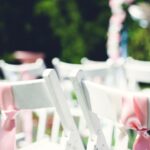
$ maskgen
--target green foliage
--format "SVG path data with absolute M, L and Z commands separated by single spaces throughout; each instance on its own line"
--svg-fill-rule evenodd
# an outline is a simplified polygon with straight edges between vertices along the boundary
M 129 56 L 131 56 L 136 59 L 143 60 L 145 60 L 150 61 L 150 35 L 149 37 L 150 31 L 150 25 L 148 28 L 144 28 L 140 27 L 139 22 L 137 19 L 136 21 L 131 19 L 130 15 L 128 13 L 128 16 L 126 20 L 127 25 L 128 27 L 129 39 L 128 46 Z M 137 4 L 141 2 L 149 2 L 149 0 L 136 0 L 136 2 Z
M 110 14 L 108 10 L 107 4 L 105 1 L 100 3 L 100 2 L 96 0 L 87 2 L 82 1 L 71 0 L 67 1 L 63 0 L 40 0 L 35 7 L 35 15 L 42 14 L 50 17 L 50 25 L 53 30 L 54 34 L 59 38 L 61 44 L 62 50 L 61 56 L 63 61 L 64 60 L 70 62 L 77 63 L 79 62 L 81 58 L 87 56 L 88 52 L 94 49 L 101 50 L 101 45 L 103 44 L 104 45 L 106 40 L 106 36 L 108 20 Z M 92 3 L 95 8 L 96 5 L 97 10 L 99 9 L 95 15 L 94 17 L 89 17 L 93 14 L 94 10 L 94 8 L 90 13 L 84 8 L 88 7 L 88 5 L 90 9 Z M 105 8 L 105 11 L 103 13 L 99 13 L 102 12 L 100 10 Z M 83 7 L 86 3 L 86 7 L 85 6 Z M 82 5 L 80 4 L 83 3 Z
M 4 1 L 0 0 L 0 50 L 1 54 L 0 58 L 4 58 L 9 61 L 13 59 L 10 53 L 17 49 L 21 50 L 25 50 L 42 51 L 46 54 L 48 61 L 48 65 L 50 59 L 56 56 L 61 56 L 61 59 L 70 62 L 74 63 L 78 63 L 82 57 L 86 56 L 92 59 L 94 58 L 99 60 L 102 59 L 106 59 L 106 46 L 108 25 L 110 16 L 111 15 L 109 6 L 108 5 L 108 1 L 102 0 L 68 0 L 70 1 L 62 0 L 19 0 L 6 0 Z M 129 55 L 135 58 L 145 60 L 150 60 L 150 39 L 149 35 L 150 29 L 142 29 L 135 21 L 130 18 L 128 13 L 126 23 L 128 27 L 129 33 Z M 147 2 L 150 0 L 136 0 L 135 3 L 142 2 Z M 129 6 L 123 5 L 124 9 L 127 11 Z
M 129 55 L 136 59 L 143 60 L 145 60 L 150 61 L 150 35 L 149 37 L 150 33 L 150 28 L 142 28 L 136 25 L 138 24 L 134 23 L 130 24 L 134 26 L 130 26 L 129 33 L 130 37 L 129 35 Z

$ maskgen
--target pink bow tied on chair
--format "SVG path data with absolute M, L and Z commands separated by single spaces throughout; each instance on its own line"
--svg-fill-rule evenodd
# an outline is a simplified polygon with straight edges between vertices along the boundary
M 148 98 L 138 97 L 134 97 L 130 98 L 123 98 L 122 103 L 122 110 L 121 121 L 126 127 L 134 130 L 137 131 L 138 135 L 138 136 L 135 141 L 133 146 L 133 150 L 150 150 L 150 139 L 148 123 Z
M 15 138 L 16 132 L 15 117 L 17 110 L 15 106 L 15 104 L 13 98 L 12 90 L 10 85 L 3 83 L 1 83 L 0 86 L 0 108 L 2 112 L 2 116 L 0 124 L 0 150 L 16 150 L 16 142 Z

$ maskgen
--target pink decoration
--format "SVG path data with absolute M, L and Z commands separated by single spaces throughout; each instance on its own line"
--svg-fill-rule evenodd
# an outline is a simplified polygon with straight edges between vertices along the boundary
M 134 129 L 139 134 L 134 144 L 133 149 L 134 150 L 150 150 L 150 137 L 147 133 L 149 127 L 148 126 L 148 99 L 146 98 L 135 97 L 132 99 L 128 98 L 124 98 L 122 102 L 123 107 L 122 108 L 121 122 L 128 128 Z
M 124 10 L 123 9 L 122 4 L 125 3 L 129 4 L 133 2 L 135 0 L 109 0 L 109 5 L 111 9 L 112 13 L 112 16 L 110 17 L 108 33 L 107 49 L 107 53 L 110 58 L 115 61 L 117 60 L 115 59 L 119 59 L 120 55 L 120 36 L 120 32 L 123 26 L 123 23 L 126 17 L 126 14 Z M 119 36 L 113 36 L 115 35 L 119 35 Z
M 2 83 L 0 85 L 0 109 L 1 109 L 3 114 L 4 114 L 6 118 L 2 118 L 0 129 L 0 150 L 16 150 L 15 138 L 16 130 L 15 119 L 15 115 L 17 111 L 13 98 L 12 90 L 10 85 Z

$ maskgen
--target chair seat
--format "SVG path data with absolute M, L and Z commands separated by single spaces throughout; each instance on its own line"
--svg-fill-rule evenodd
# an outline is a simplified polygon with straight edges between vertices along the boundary
M 49 149 L 56 150 L 61 150 L 62 148 L 59 144 L 51 142 L 51 141 L 48 140 L 50 139 L 46 139 L 39 141 L 29 145 L 29 146 L 24 147 L 18 150 L 51 150 Z

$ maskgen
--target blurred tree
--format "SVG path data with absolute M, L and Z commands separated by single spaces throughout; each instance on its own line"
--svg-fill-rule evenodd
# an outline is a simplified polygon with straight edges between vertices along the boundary
M 102 0 L 68 0 L 70 1 L 62 0 L 6 0 L 0 0 L 0 58 L 5 55 L 7 59 L 11 59 L 9 53 L 17 49 L 21 50 L 25 50 L 42 51 L 46 53 L 47 64 L 50 64 L 50 59 L 56 56 L 61 58 L 66 61 L 75 63 L 79 62 L 81 58 L 86 56 L 91 59 L 100 60 L 104 60 L 107 58 L 106 53 L 106 46 L 107 34 L 109 19 L 110 15 L 111 15 L 109 6 L 108 5 L 108 1 Z M 137 58 L 150 60 L 149 44 L 150 42 L 149 35 L 149 29 L 143 29 L 138 26 L 137 22 L 131 20 L 130 16 L 129 16 L 126 22 L 128 28 L 129 38 L 129 54 Z M 145 0 L 136 0 L 136 2 L 141 2 Z
M 139 24 L 139 20 L 132 20 L 129 14 L 128 15 L 127 23 L 126 23 L 128 27 L 129 39 L 128 46 L 129 56 L 131 56 L 136 59 L 143 60 L 145 60 L 150 61 L 150 35 L 149 37 L 150 33 L 150 25 L 145 28 L 140 27 Z M 139 4 L 140 2 L 150 2 L 149 0 L 136 0 L 135 3 L 135 4 Z M 150 8 L 150 4 L 148 3 L 147 4 L 149 8 Z M 144 13 L 146 15 L 150 15 L 145 13 Z
M 141 27 L 134 28 L 134 31 L 133 29 L 132 31 L 133 27 L 129 29 L 130 34 L 131 36 L 129 38 L 129 55 L 136 59 L 143 60 L 145 60 L 150 61 L 150 35 L 149 37 L 150 33 L 150 28 L 139 28 Z
M 38 14 L 40 15 L 35 15 L 34 11 L 34 7 L 38 1 L 36 0 L 5 0 L 0 0 L 0 57 L 5 59 L 8 60 L 12 58 L 9 54 L 17 49 L 20 50 L 34 51 L 38 51 L 36 52 L 42 51 L 46 53 L 47 59 L 46 57 L 47 63 L 48 64 L 50 64 L 50 60 L 54 57 L 59 55 L 60 52 L 59 41 L 53 33 L 49 25 L 49 17 Z
M 107 36 L 106 35 L 107 30 L 108 26 L 108 21 L 110 14 L 108 4 L 106 1 L 92 0 L 81 0 L 83 1 L 75 0 L 68 0 L 70 1 L 62 0 L 39 0 L 35 8 L 35 12 L 37 15 L 42 14 L 50 17 L 50 25 L 53 30 L 54 34 L 60 39 L 60 43 L 62 48 L 62 51 L 61 56 L 63 60 L 76 63 L 80 61 L 81 58 L 86 56 L 92 59 L 93 52 L 97 59 L 102 60 L 106 59 L 106 50 L 105 46 Z

